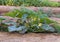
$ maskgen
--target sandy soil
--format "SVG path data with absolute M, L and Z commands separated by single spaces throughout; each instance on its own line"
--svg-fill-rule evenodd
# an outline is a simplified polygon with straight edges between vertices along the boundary
M 44 34 L 40 33 L 38 34 L 34 33 L 24 34 L 13 33 L 1 32 L 0 33 L 0 42 L 60 42 L 60 35 L 58 34 Z
M 28 7 L 24 7 L 31 10 L 38 11 L 40 9 L 44 10 L 43 11 L 43 12 L 48 13 L 48 12 L 52 14 L 60 14 L 60 8 L 58 7 L 37 7 L 32 6 Z M 15 9 L 20 9 L 21 7 L 16 6 L 18 7 L 14 6 L 0 6 L 0 13 L 5 13 L 11 11 Z

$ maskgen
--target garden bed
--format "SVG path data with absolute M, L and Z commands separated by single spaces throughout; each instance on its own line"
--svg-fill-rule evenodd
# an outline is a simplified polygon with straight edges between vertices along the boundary
M 47 33 L 49 34 L 43 33 L 45 34 L 39 33 L 29 33 L 25 34 L 13 33 L 1 32 L 0 33 L 0 38 L 1 36 L 0 41 L 3 42 L 40 42 L 38 41 L 43 42 L 60 42 L 60 34 L 55 34 L 53 33 L 54 34 Z M 26 7 L 26 8 L 36 11 L 40 9 L 38 8 L 42 9 L 41 8 L 43 9 L 43 12 L 48 12 L 49 11 L 50 13 L 50 10 L 52 14 L 59 14 L 60 12 L 60 8 L 56 7 Z M 19 9 L 21 7 L 9 6 L 0 6 L 0 13 L 6 13 L 13 10 L 14 9 Z M 51 19 L 58 22 L 59 24 L 60 22 L 60 18 L 50 17 L 50 19 Z M 7 17 L 6 17 L 4 18 L 11 19 Z M 15 20 L 14 19 L 14 21 L 15 21 Z
M 35 0 L 37 1 L 33 0 L 32 1 L 30 0 L 26 0 L 28 1 L 24 0 L 26 1 L 18 0 L 0 0 L 0 42 L 60 42 L 60 0 L 43 0 L 39 1 L 41 0 Z M 22 7 L 23 6 L 25 7 Z M 14 10 L 15 9 L 17 10 Z
M 4 32 L 0 32 L 0 42 L 60 42 L 60 34 L 54 33 L 33 33 L 21 34 L 15 32 L 15 33 Z M 56 22 L 56 20 L 60 22 L 60 20 L 57 18 L 53 18 L 53 17 L 50 19 L 54 19 Z M 5 18 L 10 19 L 12 18 L 5 17 Z

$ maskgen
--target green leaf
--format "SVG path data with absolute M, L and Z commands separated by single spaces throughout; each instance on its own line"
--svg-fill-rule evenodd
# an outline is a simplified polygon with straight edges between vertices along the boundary
M 56 23 L 54 23 L 53 26 L 56 30 L 59 34 L 60 32 L 60 24 Z
M 55 32 L 55 28 L 54 28 L 51 26 L 47 24 L 44 24 L 40 27 L 43 29 L 48 32 Z
M 24 26 L 19 26 L 18 28 L 15 26 L 9 26 L 8 29 L 9 32 L 13 32 L 18 31 L 20 33 L 25 33 L 27 30 L 28 29 Z

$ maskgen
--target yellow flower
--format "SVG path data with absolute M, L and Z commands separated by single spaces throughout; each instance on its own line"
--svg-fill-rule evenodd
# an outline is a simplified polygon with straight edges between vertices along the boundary
M 36 19 L 37 18 L 32 19 L 35 21 Z
M 42 26 L 42 22 L 41 24 L 40 22 L 38 26 Z

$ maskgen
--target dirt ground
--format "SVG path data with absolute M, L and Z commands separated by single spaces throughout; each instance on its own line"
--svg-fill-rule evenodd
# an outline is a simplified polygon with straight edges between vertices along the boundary
M 13 33 L 1 32 L 0 33 L 0 42 L 60 42 L 60 35 L 58 34 L 48 34 L 42 33 L 44 34 L 40 33 L 33 33 L 23 34 Z

